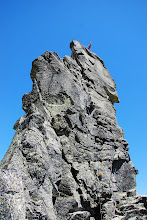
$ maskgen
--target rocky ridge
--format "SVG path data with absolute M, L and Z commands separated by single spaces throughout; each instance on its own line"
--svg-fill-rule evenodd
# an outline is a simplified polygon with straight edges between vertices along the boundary
M 115 83 L 100 57 L 85 48 L 77 41 L 72 41 L 70 45 L 72 53 L 71 57 L 66 56 L 62 59 L 54 52 L 46 52 L 33 61 L 32 65 L 31 76 L 33 83 L 33 87 L 31 92 L 23 96 L 23 108 L 26 114 L 17 121 L 14 126 L 16 132 L 11 144 L 4 158 L 0 164 L 0 219 L 9 219 L 20 220 L 31 219 L 54 220 L 64 220 L 69 219 L 76 220 L 80 219 L 95 220 L 102 219 L 106 220 L 113 219 L 117 220 L 122 219 L 147 219 L 147 205 L 146 196 L 137 196 L 135 176 L 138 172 L 135 168 L 130 158 L 128 151 L 129 147 L 127 142 L 124 138 L 123 130 L 118 126 L 114 104 L 119 102 Z

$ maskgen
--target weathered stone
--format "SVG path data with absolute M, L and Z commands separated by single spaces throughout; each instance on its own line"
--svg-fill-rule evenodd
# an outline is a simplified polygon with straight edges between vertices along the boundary
M 62 60 L 56 53 L 47 51 L 42 55 L 32 62 L 31 78 L 33 82 L 33 87 L 31 92 L 23 96 L 23 108 L 27 115 L 21 117 L 14 125 L 16 132 L 11 144 L 4 158 L 0 164 L 0 219 L 11 219 L 15 220 L 20 219 L 64 220 L 69 219 L 83 219 L 88 220 L 97 219 L 134 219 L 135 217 L 139 219 L 146 219 L 147 213 L 146 209 L 147 207 L 146 197 L 137 197 L 135 176 L 137 171 L 130 159 L 128 151 L 128 144 L 124 138 L 123 130 L 118 126 L 115 114 L 114 102 L 118 103 L 119 101 L 114 80 L 112 79 L 101 58 L 85 48 L 78 41 L 72 41 L 70 45 L 72 52 L 71 57 L 65 56 Z

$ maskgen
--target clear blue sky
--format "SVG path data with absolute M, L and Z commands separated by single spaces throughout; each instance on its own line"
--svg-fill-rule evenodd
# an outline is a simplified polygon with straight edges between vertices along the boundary
M 47 50 L 57 52 L 61 58 L 65 55 L 72 55 L 69 46 L 72 39 L 78 40 L 84 45 L 88 45 L 91 40 L 92 43 L 92 51 L 98 54 L 104 61 L 105 65 L 109 70 L 117 85 L 117 89 L 120 100 L 120 103 L 116 105 L 118 124 L 123 128 L 127 141 L 129 142 L 131 159 L 139 172 L 137 176 L 137 189 L 139 194 L 147 194 L 147 172 L 146 168 L 147 150 L 147 131 L 146 127 L 147 123 L 147 93 L 146 89 L 147 79 L 147 0 L 12 0 L 0 0 L 0 67 L 1 75 L 0 98 L 1 105 L 0 112 L 0 160 L 2 159 L 8 148 L 14 135 L 13 124 L 25 113 L 22 109 L 22 98 L 23 94 L 31 91 L 32 87 L 32 82 L 30 78 L 31 65 L 32 61 Z

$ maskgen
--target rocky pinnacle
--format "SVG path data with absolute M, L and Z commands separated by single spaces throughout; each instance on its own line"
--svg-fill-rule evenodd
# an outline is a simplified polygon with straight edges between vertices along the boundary
M 23 103 L 23 110 L 27 113 L 15 123 L 14 128 L 16 132 L 9 148 L 4 158 L 0 164 L 0 219 L 25 220 L 39 219 L 44 220 L 102 220 L 121 219 L 125 220 L 130 219 L 147 219 L 147 204 L 145 196 L 137 196 L 135 176 L 137 172 L 130 158 L 128 151 L 129 147 L 127 142 L 124 138 L 123 130 L 118 126 L 114 104 L 119 102 L 115 83 L 104 64 L 103 60 L 94 53 L 87 49 L 77 41 L 72 40 L 70 47 L 72 52 L 71 57 L 66 56 L 62 59 L 54 52 L 46 52 L 33 61 L 32 65 L 31 76 L 33 83 L 32 91 L 24 95 L 22 99 Z

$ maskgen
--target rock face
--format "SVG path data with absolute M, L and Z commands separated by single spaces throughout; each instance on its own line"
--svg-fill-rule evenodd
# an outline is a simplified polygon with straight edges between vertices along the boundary
M 23 96 L 23 108 L 26 114 L 19 119 L 14 126 L 16 132 L 11 144 L 4 158 L 0 164 L 0 219 L 7 219 L 22 220 L 26 219 L 59 220 L 63 220 L 70 219 L 75 220 L 82 219 L 86 220 L 103 219 L 107 220 L 112 219 L 147 219 L 147 209 L 146 197 L 136 196 L 136 185 L 135 176 L 137 172 L 133 165 L 128 153 L 128 144 L 124 138 L 123 130 L 118 126 L 115 114 L 115 109 L 114 104 L 119 102 L 115 83 L 100 57 L 85 48 L 78 41 L 72 41 L 70 45 L 72 52 L 71 57 L 66 56 L 62 59 L 54 52 L 46 52 L 35 60 L 32 64 L 31 78 L 33 82 L 33 87 L 31 92 Z

